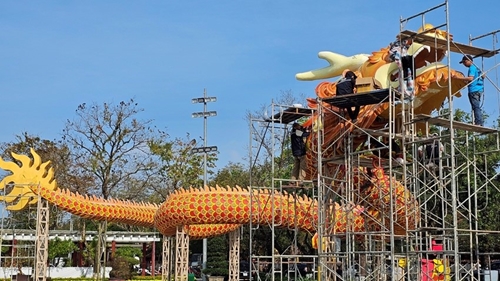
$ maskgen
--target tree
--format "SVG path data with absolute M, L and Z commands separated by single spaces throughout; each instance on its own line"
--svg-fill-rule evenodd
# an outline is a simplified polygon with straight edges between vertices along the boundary
M 73 241 L 69 240 L 64 240 L 64 241 L 56 237 L 54 240 L 50 240 L 48 246 L 48 257 L 50 262 L 55 266 L 59 266 L 60 264 L 60 260 L 55 258 L 64 257 L 66 257 L 73 252 L 77 250 L 78 250 L 78 248 L 74 243 Z
M 219 236 L 208 239 L 207 244 L 208 253 L 207 256 L 207 267 L 203 271 L 203 273 L 208 275 L 215 276 L 228 276 L 229 272 L 228 241 L 226 240 L 226 236 Z
M 133 99 L 127 102 L 123 101 L 116 105 L 105 103 L 103 105 L 93 104 L 89 106 L 85 103 L 78 106 L 76 112 L 77 118 L 72 121 L 68 120 L 63 131 L 63 140 L 67 146 L 71 148 L 72 157 L 78 161 L 79 167 L 85 174 L 89 174 L 93 177 L 97 187 L 93 192 L 105 199 L 112 197 L 120 198 L 120 194 L 128 190 L 131 183 L 137 192 L 134 197 L 147 196 L 151 190 L 148 185 L 154 166 L 149 150 L 148 144 L 156 138 L 156 133 L 162 134 L 162 132 L 157 132 L 151 127 L 152 121 L 148 120 L 142 121 L 137 119 L 138 114 L 143 111 Z M 103 247 L 98 239 L 97 252 L 95 264 L 95 275 L 100 274 L 100 259 L 104 256 Z M 102 222 L 97 229 L 100 236 L 106 231 L 106 222 Z
M 204 173 L 203 154 L 196 154 L 190 150 L 196 146 L 196 139 L 191 140 L 188 133 L 185 139 L 176 138 L 172 141 L 156 140 L 149 143 L 151 152 L 158 157 L 158 172 L 159 176 L 155 178 L 157 184 L 152 185 L 153 190 L 161 196 L 161 201 L 164 201 L 168 196 L 169 192 L 178 189 L 182 187 L 186 188 L 191 187 L 202 187 L 203 181 L 200 177 Z M 212 176 L 217 158 L 217 153 L 207 153 L 207 174 Z
M 249 187 L 249 181 L 250 177 L 248 169 L 241 163 L 237 163 L 229 162 L 226 166 L 217 172 L 213 180 L 212 179 L 213 183 L 223 187 L 229 186 L 230 187 L 234 187 L 237 185 L 241 187 Z
M 81 164 L 80 168 L 94 176 L 100 195 L 107 200 L 110 196 L 118 196 L 120 192 L 126 190 L 130 181 L 139 179 L 142 184 L 140 188 L 144 189 L 147 185 L 149 176 L 148 172 L 152 170 L 153 162 L 150 156 L 148 144 L 156 138 L 156 133 L 151 126 L 152 120 L 141 121 L 136 118 L 139 113 L 143 111 L 133 99 L 127 102 L 122 101 L 117 105 L 105 103 L 101 105 L 93 104 L 89 106 L 81 103 L 76 110 L 77 118 L 72 121 L 68 120 L 63 133 L 63 139 L 72 150 L 73 155 Z
M 113 259 L 111 263 L 112 270 L 110 273 L 110 278 L 118 278 L 126 280 L 130 280 L 135 273 L 134 268 L 135 265 L 139 264 L 139 260 L 137 258 L 142 258 L 142 252 L 139 248 L 125 247 L 121 247 L 116 249 L 116 255 Z

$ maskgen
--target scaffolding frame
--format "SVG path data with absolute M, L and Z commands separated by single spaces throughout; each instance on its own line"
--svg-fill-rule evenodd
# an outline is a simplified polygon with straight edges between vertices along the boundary
M 313 109 L 305 108 L 300 105 L 286 105 L 277 103 L 273 101 L 261 118 L 250 118 L 249 123 L 250 137 L 249 135 L 250 183 L 249 187 L 250 195 L 250 205 L 258 204 L 256 212 L 250 207 L 250 223 L 249 227 L 250 237 L 249 251 L 250 255 L 250 269 L 253 280 L 297 280 L 301 280 L 307 277 L 301 275 L 298 264 L 304 264 L 314 268 L 316 256 L 299 254 L 297 245 L 299 229 L 296 227 L 287 229 L 292 232 L 291 244 L 280 252 L 276 248 L 276 230 L 283 227 L 282 209 L 275 208 L 275 194 L 288 195 L 292 204 L 296 206 L 298 198 L 307 193 L 313 198 L 317 198 L 315 189 L 311 180 L 304 181 L 285 179 L 276 176 L 276 167 L 275 158 L 280 155 L 289 136 L 291 124 L 303 117 L 311 117 Z M 258 164 L 262 150 L 265 150 L 266 156 L 270 160 L 271 178 L 267 184 L 255 183 L 252 174 L 254 166 Z M 264 255 L 255 253 L 259 242 L 254 238 L 259 231 L 269 232 L 271 243 L 272 251 Z M 257 225 L 252 222 L 259 219 L 259 211 L 266 207 L 271 207 L 272 217 L 265 225 Z M 260 204 L 256 196 L 262 191 L 272 194 L 266 202 Z M 270 144 L 265 148 L 266 138 L 270 138 Z
M 380 102 L 389 102 L 387 124 L 386 128 L 372 129 L 357 128 L 351 132 L 340 132 L 332 143 L 324 143 L 329 128 L 321 128 L 316 132 L 317 152 L 314 196 L 318 201 L 318 250 L 315 259 L 319 280 L 393 280 L 420 280 L 440 274 L 453 280 L 473 280 L 491 273 L 477 268 L 478 261 L 482 259 L 483 267 L 488 266 L 490 256 L 500 254 L 480 252 L 480 235 L 500 235 L 499 231 L 484 228 L 479 225 L 480 212 L 486 208 L 491 193 L 500 191 L 500 186 L 494 181 L 499 173 L 488 174 L 486 158 L 489 152 L 500 151 L 500 140 L 498 130 L 455 121 L 452 82 L 448 79 L 447 101 L 437 113 L 432 115 L 419 114 L 414 111 L 411 102 L 395 106 L 398 100 L 397 90 L 390 88 L 388 99 Z M 445 2 L 408 18 L 400 18 L 400 39 L 409 38 L 449 54 L 445 57 L 449 78 L 451 73 L 451 52 L 489 58 L 500 52 L 494 45 L 492 50 L 472 46 L 472 41 L 490 35 L 496 36 L 499 30 L 470 39 L 469 44 L 460 44 L 450 39 L 449 3 Z M 365 159 L 365 153 L 378 153 L 385 148 L 391 156 L 396 149 L 390 140 L 384 147 L 360 146 L 360 138 L 375 139 L 380 137 L 399 142 L 403 158 L 403 165 L 392 157 L 378 163 L 389 177 L 394 178 L 397 182 L 390 181 L 388 194 L 379 193 L 379 197 L 387 195 L 389 201 L 375 204 L 359 194 L 359 179 L 369 180 L 370 176 L 361 167 L 369 167 L 373 164 Z M 335 234 L 335 202 L 347 207 L 352 202 L 381 210 L 372 230 L 360 232 L 353 231 L 354 223 L 347 220 L 346 232 Z M 250 159 L 254 159 L 253 151 L 255 140 L 263 140 L 264 134 L 258 132 L 253 124 L 259 123 L 270 132 L 272 141 L 271 147 L 275 147 L 275 137 L 283 130 L 279 117 L 283 109 L 273 110 L 281 106 L 273 103 L 271 107 L 273 119 L 250 121 Z M 281 266 L 284 260 L 295 256 L 275 252 L 266 256 L 254 256 L 252 250 L 254 243 L 254 234 L 260 227 L 250 224 L 250 248 L 254 271 L 259 271 L 260 264 L 271 264 L 271 275 L 265 278 L 274 280 L 276 271 L 280 273 L 277 278 L 283 279 Z M 396 192 L 399 184 L 415 198 L 420 212 L 420 219 L 413 223 L 410 217 L 416 214 L 406 209 L 403 215 L 394 207 Z M 444 11 L 445 23 L 420 33 L 404 29 L 411 20 L 420 18 L 424 27 L 427 13 Z M 315 111 L 319 124 L 324 124 L 325 114 L 340 114 L 322 99 L 318 99 Z M 425 156 L 420 160 L 418 155 L 430 144 L 436 144 L 440 151 L 439 160 L 433 166 Z M 288 180 L 275 178 L 273 161 L 272 170 L 271 194 L 280 193 L 286 190 L 282 183 Z M 270 229 L 273 249 L 275 245 L 275 229 L 281 225 L 274 219 L 261 227 Z M 429 37 L 425 34 L 440 28 L 446 28 L 447 39 Z M 491 138 L 494 147 L 479 148 L 476 143 L 483 138 Z M 429 270 L 437 261 L 443 265 L 438 273 Z M 402 234 L 396 234 L 398 228 L 409 227 L 411 222 L 412 230 Z M 341 146 L 344 153 L 337 153 L 333 146 Z M 437 135 L 428 134 L 430 128 L 437 129 Z M 251 179 L 250 189 L 255 189 L 270 188 L 254 186 Z M 464 178 L 468 181 L 466 186 L 460 185 Z M 279 220 L 279 210 L 273 210 L 278 216 L 272 216 Z M 350 122 L 341 116 L 337 116 L 343 122 Z M 271 205 L 275 200 L 272 195 L 269 200 Z M 274 148 L 270 153 L 274 162 Z
M 10 248 L 10 257 L 11 279 L 15 278 L 15 272 L 25 275 L 40 276 L 40 278 L 45 278 L 36 272 L 43 272 L 43 265 L 38 262 L 42 259 L 47 260 L 47 241 L 46 243 L 43 235 L 47 228 L 48 222 L 48 209 L 47 202 L 40 203 L 40 197 L 38 197 L 36 217 L 34 219 L 37 221 L 42 223 L 36 223 L 35 228 L 36 236 L 34 241 L 25 241 L 23 235 L 23 234 L 16 232 L 16 223 L 9 220 L 10 227 L 5 224 L 6 215 L 2 213 L 2 219 L 0 233 L 0 239 L 7 232 L 4 230 L 8 229 L 12 236 L 12 239 L 9 244 L 5 244 L 2 238 L 1 245 L 0 246 Z M 29 268 L 23 270 L 22 264 L 18 263 L 21 261 L 27 261 Z M 8 186 L 6 185 L 3 189 L 3 197 L 5 198 L 10 197 L 5 194 Z M 0 262 L 5 262 L 8 257 L 4 257 L 0 252 Z M 4 212 L 7 212 L 7 204 L 3 204 Z M 17 185 L 23 185 L 27 188 L 33 185 L 21 184 Z M 19 236 L 19 240 L 15 238 Z M 16 202 L 15 197 L 13 202 Z
M 415 231 L 410 231 L 403 236 L 395 234 L 396 216 L 394 208 L 394 186 L 391 180 L 390 193 L 390 202 L 384 207 L 388 212 L 382 215 L 382 221 L 376 233 L 356 233 L 348 230 L 343 239 L 344 245 L 340 251 L 334 251 L 335 239 L 339 241 L 332 229 L 327 227 L 330 207 L 327 203 L 318 209 L 325 210 L 325 215 L 320 216 L 319 229 L 320 236 L 328 239 L 326 251 L 320 254 L 327 256 L 319 261 L 323 278 L 327 280 L 346 280 L 358 277 L 373 280 L 390 277 L 394 280 L 399 280 L 404 277 L 408 280 L 417 280 L 432 275 L 420 265 L 425 262 L 430 263 L 439 260 L 446 265 L 443 274 L 458 280 L 477 277 L 478 272 L 464 264 L 464 256 L 469 256 L 469 262 L 489 253 L 479 253 L 479 235 L 490 234 L 499 235 L 498 231 L 480 229 L 478 223 L 479 214 L 478 203 L 478 195 L 500 190 L 493 180 L 497 175 L 488 175 L 483 173 L 483 167 L 476 166 L 478 153 L 484 155 L 488 151 L 478 151 L 475 142 L 480 134 L 493 134 L 498 144 L 498 133 L 496 129 L 491 129 L 454 121 L 453 94 L 450 79 L 448 79 L 448 106 L 435 117 L 416 115 L 411 106 L 401 109 L 400 118 L 389 108 L 388 129 L 371 131 L 358 128 L 357 134 L 350 134 L 344 145 L 345 153 L 337 158 L 345 167 L 345 179 L 336 181 L 335 185 L 344 187 L 343 193 L 332 189 L 330 182 L 340 170 L 334 171 L 322 168 L 319 172 L 321 185 L 319 194 L 326 199 L 319 202 L 340 202 L 345 205 L 357 199 L 352 195 L 359 192 L 354 180 L 365 175 L 352 173 L 356 167 L 366 165 L 359 156 L 367 152 L 374 153 L 374 149 L 360 150 L 355 145 L 355 138 L 364 135 L 368 138 L 386 136 L 389 140 L 398 139 L 401 144 L 404 163 L 408 163 L 407 154 L 413 154 L 413 160 L 410 165 L 400 165 L 390 156 L 384 168 L 388 175 L 399 180 L 401 184 L 415 196 L 419 204 L 422 217 Z M 446 154 L 439 158 L 437 170 L 431 169 L 416 159 L 420 148 L 430 141 L 446 143 Z M 449 36 L 449 24 L 448 1 L 409 18 L 400 18 L 400 38 L 411 35 L 412 38 L 422 39 L 421 34 L 404 30 L 404 26 L 412 19 L 420 17 L 425 25 L 425 14 L 444 7 L 446 15 L 446 23 L 434 28 L 445 27 Z M 470 54 L 487 57 L 495 55 L 498 51 L 494 47 L 492 51 L 453 42 L 453 48 L 449 37 L 445 42 L 447 53 L 463 50 L 462 54 Z M 424 123 L 427 129 L 430 124 L 439 127 L 442 135 L 417 137 L 417 123 Z M 466 190 L 457 185 L 461 176 L 473 179 Z M 475 249 L 469 253 L 460 252 L 464 245 L 464 236 L 468 238 L 468 248 Z M 390 140 L 386 148 L 391 156 L 394 149 Z M 464 219 L 470 223 L 464 228 L 458 224 Z M 443 42 L 436 42 L 442 45 L 430 46 L 443 50 Z M 328 148 L 323 148 L 319 155 L 324 157 Z M 450 60 L 448 56 L 448 75 L 451 70 Z M 342 266 L 340 275 L 334 266 Z M 465 136 L 457 137 L 458 132 L 464 132 Z M 359 236 L 363 237 L 363 243 L 357 242 Z M 405 266 L 397 266 L 400 261 L 404 261 Z M 319 158 L 318 163 L 329 162 Z M 481 176 L 485 183 L 479 184 Z M 426 39 L 432 43 L 438 40 Z

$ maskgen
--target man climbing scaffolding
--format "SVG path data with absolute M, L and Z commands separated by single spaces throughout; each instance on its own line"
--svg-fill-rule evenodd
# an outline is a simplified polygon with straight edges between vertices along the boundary
M 412 43 L 411 39 L 407 39 L 403 40 L 398 39 L 390 44 L 389 51 L 388 62 L 395 62 L 398 67 L 399 71 L 399 76 L 403 75 L 403 79 L 402 88 L 398 90 L 404 94 L 404 98 L 407 100 L 412 100 L 414 96 L 414 92 L 413 90 L 414 86 L 413 75 L 413 57 L 410 55 L 408 55 L 408 49 Z

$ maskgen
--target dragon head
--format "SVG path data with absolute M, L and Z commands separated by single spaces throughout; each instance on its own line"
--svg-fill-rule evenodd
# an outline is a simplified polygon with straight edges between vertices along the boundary
M 46 168 L 51 163 L 49 161 L 42 163 L 41 158 L 33 149 L 29 149 L 34 159 L 32 160 L 27 156 L 14 153 L 11 154 L 14 159 L 20 162 L 20 165 L 14 162 L 6 161 L 0 158 L 0 168 L 13 173 L 3 178 L 0 182 L 0 189 L 4 189 L 8 194 L 0 196 L 0 200 L 4 201 L 7 203 L 13 203 L 5 208 L 9 210 L 16 211 L 21 210 L 28 206 L 28 205 L 37 203 L 38 197 L 35 191 L 37 186 L 41 185 L 52 190 L 56 189 L 56 182 L 54 179 L 54 173 L 52 168 Z
M 397 65 L 388 59 L 389 46 L 376 52 L 373 52 L 369 60 L 361 67 L 360 71 L 366 77 L 375 77 L 376 80 L 381 83 L 383 88 L 387 88 L 391 86 L 397 88 L 399 84 L 399 73 Z M 443 68 L 446 67 L 444 64 L 440 63 L 446 56 L 446 51 L 435 46 L 421 44 L 422 40 L 408 38 L 410 44 L 407 51 L 408 55 L 412 56 L 413 60 L 413 64 L 415 71 L 414 76 L 417 77 L 430 70 Z M 446 32 L 441 30 L 436 29 L 430 24 L 426 24 L 418 30 L 417 33 L 426 36 L 437 39 L 442 39 L 446 40 L 448 36 Z

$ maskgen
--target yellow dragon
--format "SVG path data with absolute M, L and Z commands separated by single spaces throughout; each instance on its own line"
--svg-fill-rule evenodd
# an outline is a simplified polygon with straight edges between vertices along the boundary
M 166 201 L 160 205 L 110 199 L 106 200 L 94 196 L 90 197 L 71 192 L 66 189 L 59 189 L 53 177 L 53 168 L 48 168 L 49 162 L 42 163 L 41 159 L 35 151 L 31 150 L 32 159 L 25 155 L 11 154 L 21 165 L 0 159 L 0 168 L 12 172 L 0 182 L 1 188 L 10 187 L 10 193 L 0 198 L 8 203 L 7 209 L 17 211 L 37 202 L 38 195 L 61 209 L 84 218 L 102 221 L 117 222 L 138 226 L 155 227 L 163 234 L 169 236 L 175 235 L 177 227 L 184 227 L 191 239 L 198 239 L 220 235 L 234 230 L 243 224 L 265 224 L 278 220 L 283 227 L 294 227 L 314 233 L 317 225 L 317 202 L 308 197 L 262 190 L 249 192 L 249 190 L 238 187 L 191 189 L 179 190 L 170 195 Z M 389 179 L 384 173 L 382 168 L 373 168 L 371 184 L 362 192 L 371 207 L 354 206 L 350 207 L 335 205 L 335 229 L 339 234 L 349 230 L 358 232 L 364 230 L 367 225 L 371 225 L 369 229 L 376 230 L 382 212 L 387 212 L 390 200 Z M 398 205 L 394 217 L 396 221 L 395 232 L 403 235 L 409 226 L 414 229 L 418 216 L 418 207 L 415 199 L 399 182 L 392 180 L 396 191 L 394 195 Z M 408 221 L 404 219 L 408 213 L 413 218 Z M 359 186 L 364 185 L 363 180 L 359 180 Z M 269 200 L 272 194 L 275 200 Z
M 21 165 L 0 159 L 0 168 L 12 172 L 0 182 L 0 188 L 8 188 L 10 193 L 0 198 L 8 203 L 8 210 L 19 210 L 37 202 L 39 196 L 62 209 L 84 218 L 157 228 L 162 234 L 170 236 L 175 235 L 177 227 L 184 227 L 191 239 L 197 239 L 220 235 L 234 230 L 243 224 L 265 224 L 278 219 L 283 227 L 295 227 L 311 233 L 316 232 L 318 223 L 318 205 L 316 201 L 308 197 L 262 190 L 253 190 L 237 187 L 218 187 L 191 188 L 174 191 L 162 205 L 85 196 L 63 189 L 59 189 L 53 177 L 54 173 L 48 162 L 43 163 L 35 151 L 31 151 L 32 159 L 26 155 L 11 154 Z M 371 169 L 359 168 L 360 172 L 372 176 L 355 181 L 365 206 L 358 205 L 348 206 L 336 204 L 332 213 L 335 233 L 344 233 L 349 230 L 357 232 L 376 230 L 383 226 L 387 227 L 388 219 L 382 219 L 382 215 L 389 212 L 390 204 L 394 204 L 393 208 L 394 228 L 395 234 L 402 234 L 417 227 L 419 216 L 418 204 L 414 196 L 397 181 L 385 175 L 382 168 L 375 166 Z M 444 57 L 444 53 L 413 42 L 410 52 L 413 54 L 417 68 L 415 86 L 416 97 L 414 101 L 416 113 L 428 113 L 438 108 L 447 96 L 448 69 L 438 62 Z M 387 49 L 382 49 L 369 56 L 361 55 L 349 58 L 331 53 L 320 53 L 320 57 L 325 58 L 330 62 L 330 66 L 324 69 L 297 74 L 297 78 L 303 80 L 323 79 L 338 76 L 346 68 L 356 71 L 360 77 L 374 77 L 386 88 L 398 82 L 391 79 L 391 73 L 396 69 L 394 64 L 386 61 Z M 384 120 L 388 115 L 389 103 L 370 106 L 365 106 L 360 113 L 357 126 L 376 129 L 386 125 Z M 324 119 L 325 143 L 329 145 L 337 138 L 342 129 L 352 130 L 353 126 L 340 121 L 334 114 L 327 114 Z M 318 97 L 329 97 L 335 94 L 335 83 L 321 82 L 316 89 Z M 463 83 L 453 81 L 452 86 L 455 93 L 462 87 Z M 308 152 L 308 159 L 314 159 L 315 147 Z M 314 160 L 309 160 L 309 170 L 313 174 Z M 309 100 L 309 105 L 315 107 L 316 100 Z M 313 116 L 307 123 L 312 124 L 317 116 Z M 443 36 L 442 31 L 435 31 L 437 36 Z M 390 190 L 391 182 L 393 190 L 392 197 Z M 275 200 L 268 200 L 273 195 Z

